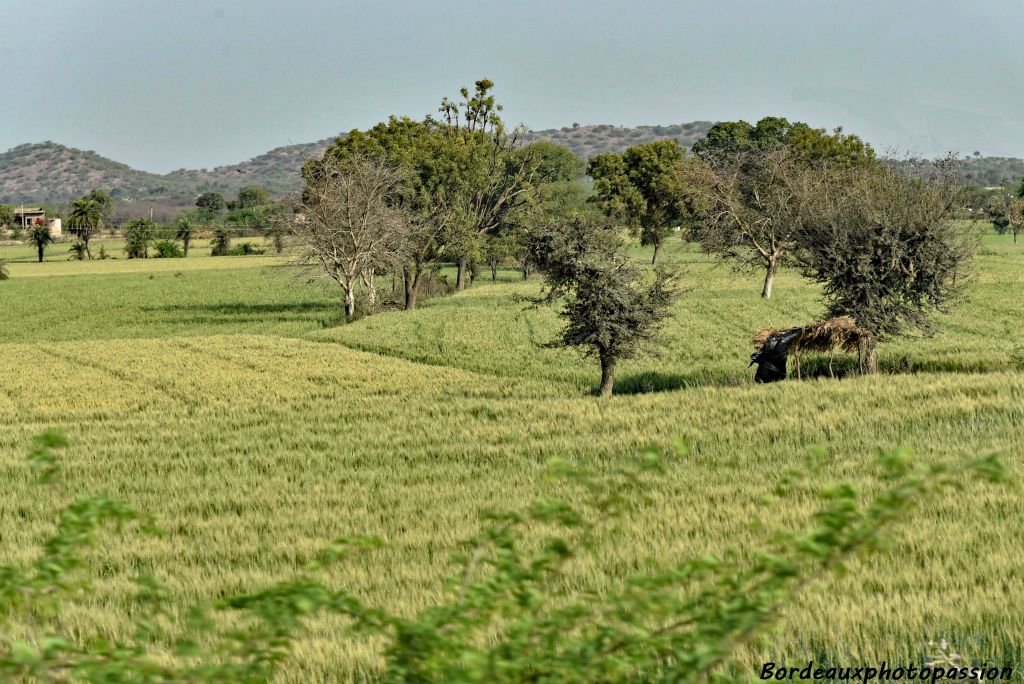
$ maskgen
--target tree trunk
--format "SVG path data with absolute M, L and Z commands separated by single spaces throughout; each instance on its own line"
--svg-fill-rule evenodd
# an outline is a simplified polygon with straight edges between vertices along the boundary
M 658 258 L 660 254 L 661 247 L 662 245 L 660 239 L 654 243 L 654 250 L 651 263 L 652 265 L 656 265 Z
M 771 298 L 773 289 L 774 281 L 777 271 L 777 257 L 773 256 L 769 258 L 769 260 L 761 296 L 766 299 Z
M 376 310 L 377 297 L 375 271 L 371 268 L 361 274 L 360 277 L 367 292 L 367 313 L 371 314 Z
M 353 285 L 350 285 L 345 288 L 345 304 L 344 302 L 346 320 L 350 321 L 353 319 L 355 312 L 355 298 Z
M 419 283 L 419 276 L 418 269 L 415 273 L 408 267 L 403 268 L 404 292 L 404 306 L 405 310 L 412 310 L 416 309 Z
M 1013 237 L 1013 244 L 1016 245 L 1017 243 L 1018 233 L 1017 231 L 1013 231 L 1012 235 Z
M 877 361 L 877 353 L 875 341 L 872 341 L 867 344 L 865 359 L 864 374 L 873 375 L 878 372 Z
M 467 262 L 465 258 L 460 258 L 457 263 L 457 276 L 456 289 L 459 291 L 463 291 L 466 286 L 466 274 Z
M 530 265 L 528 261 L 524 261 L 522 264 L 522 272 L 523 280 L 528 280 L 530 276 Z
M 87 238 L 83 240 L 83 242 L 85 247 L 88 260 L 92 260 L 92 256 L 88 238 Z
M 190 240 L 183 240 L 183 256 L 187 258 L 190 244 Z
M 493 261 L 489 264 L 492 276 L 492 282 L 496 282 L 497 277 L 497 273 L 498 263 L 495 261 Z
M 612 395 L 614 383 L 615 363 L 614 359 L 608 359 L 601 357 L 601 369 L 602 375 L 601 379 L 600 392 L 601 396 L 607 397 Z
M 45 249 L 43 245 L 39 245 L 37 246 L 38 256 L 38 263 L 42 263 L 44 259 L 44 253 Z

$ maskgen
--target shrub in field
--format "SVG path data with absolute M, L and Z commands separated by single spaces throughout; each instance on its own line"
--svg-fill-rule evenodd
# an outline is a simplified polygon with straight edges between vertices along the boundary
M 224 226 L 219 226 L 214 229 L 211 240 L 211 256 L 228 256 L 231 250 L 231 237 L 229 232 Z
M 80 240 L 72 244 L 69 250 L 70 255 L 69 259 L 81 261 L 86 259 L 87 255 L 87 249 L 85 243 Z
M 29 241 L 36 249 L 39 264 L 43 262 L 46 247 L 53 241 L 53 237 L 48 226 L 39 224 L 33 226 L 29 236 Z
M 613 225 L 579 214 L 571 219 L 540 229 L 532 236 L 531 259 L 544 274 L 548 290 L 538 301 L 552 301 L 564 297 L 567 303 L 559 315 L 567 322 L 558 339 L 550 345 L 579 348 L 584 355 L 597 357 L 601 367 L 600 393 L 607 397 L 613 390 L 616 365 L 619 361 L 637 355 L 645 345 L 656 340 L 662 323 L 669 315 L 676 293 L 672 285 L 673 273 L 658 265 L 652 281 L 623 253 L 621 236 Z
M 848 560 L 877 546 L 918 500 L 959 484 L 965 472 L 996 482 L 1005 479 L 1001 464 L 991 457 L 950 467 L 910 468 L 907 450 L 898 450 L 879 459 L 890 486 L 865 506 L 852 486 L 842 484 L 825 491 L 813 531 L 777 537 L 773 548 L 747 563 L 710 556 L 630 577 L 620 587 L 598 593 L 571 594 L 560 580 L 567 563 L 592 551 L 601 527 L 645 505 L 651 480 L 662 468 L 662 455 L 649 451 L 638 463 L 601 478 L 557 460 L 551 472 L 585 493 L 583 504 L 543 497 L 522 511 L 485 513 L 484 526 L 455 560 L 456 569 L 437 604 L 407 618 L 368 606 L 347 591 L 331 588 L 320 576 L 323 569 L 383 543 L 375 538 L 339 539 L 329 545 L 297 578 L 190 610 L 184 620 L 175 620 L 160 584 L 151 575 L 139 575 L 134 637 L 121 643 L 103 639 L 83 643 L 60 633 L 59 611 L 79 594 L 84 549 L 96 543 L 102 523 L 138 524 L 145 533 L 155 531 L 150 521 L 123 504 L 102 496 L 78 498 L 63 511 L 56 531 L 29 567 L 0 567 L 0 626 L 17 616 L 30 614 L 45 637 L 33 642 L 0 636 L 0 675 L 17 680 L 166 682 L 270 681 L 310 618 L 321 612 L 348 618 L 354 634 L 379 638 L 384 647 L 384 666 L 378 677 L 384 682 L 611 682 L 644 681 L 705 682 L 743 645 L 762 639 L 781 610 L 813 579 L 843 568 Z M 30 461 L 41 483 L 52 482 L 60 471 L 56 451 L 67 444 L 61 435 L 51 432 L 38 437 Z M 173 652 L 157 660 L 152 649 L 169 643 Z M 801 476 L 797 470 L 786 475 L 780 493 Z
M 265 250 L 257 247 L 250 243 L 240 243 L 233 247 L 228 253 L 229 256 L 237 256 L 260 255 L 264 254 Z
M 145 218 L 139 218 L 125 224 L 124 229 L 126 243 L 124 249 L 125 253 L 129 259 L 139 258 L 143 259 L 148 258 L 149 247 L 152 243 L 154 238 L 155 222 Z
M 174 239 L 181 241 L 183 249 L 183 255 L 187 258 L 190 245 L 194 235 L 195 229 L 195 221 L 190 215 L 183 213 L 176 218 L 174 224 Z
M 175 240 L 167 239 L 163 239 L 154 243 L 154 249 L 153 258 L 184 258 L 185 254 L 181 246 Z
M 797 231 L 797 257 L 806 276 L 822 285 L 829 317 L 849 316 L 872 336 L 866 352 L 866 371 L 873 374 L 877 369 L 875 342 L 911 329 L 927 333 L 932 331 L 932 313 L 946 311 L 961 293 L 975 246 L 975 237 L 952 219 L 960 201 L 960 190 L 952 159 L 945 164 L 930 164 L 928 177 L 914 179 L 887 165 L 832 170 L 828 180 L 810 200 L 809 218 L 799 224 Z

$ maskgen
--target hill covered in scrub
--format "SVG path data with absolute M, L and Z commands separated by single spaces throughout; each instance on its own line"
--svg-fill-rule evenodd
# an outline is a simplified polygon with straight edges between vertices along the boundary
M 663 139 L 675 138 L 685 147 L 689 147 L 698 140 L 704 137 L 714 122 L 706 121 L 696 121 L 677 125 L 625 127 L 607 125 L 590 125 L 582 126 L 577 124 L 559 129 L 551 129 L 529 132 L 526 137 L 527 142 L 545 140 L 568 147 L 578 156 L 585 159 L 607 152 L 619 153 L 631 146 Z
M 181 169 L 165 174 L 157 174 L 139 170 L 107 158 L 93 151 L 85 151 L 51 142 L 22 145 L 0 154 L 0 203 L 61 204 L 86 193 L 93 188 L 107 189 L 119 201 L 168 201 L 188 206 L 203 192 L 218 192 L 226 196 L 234 196 L 240 188 L 253 185 L 265 188 L 273 195 L 281 195 L 295 190 L 299 185 L 299 169 L 305 160 L 318 155 L 334 140 L 328 138 L 317 142 L 279 147 L 241 163 L 208 169 Z
M 119 202 L 156 204 L 170 208 L 191 206 L 198 194 L 217 191 L 226 197 L 234 196 L 240 188 L 253 185 L 265 188 L 274 197 L 293 192 L 300 187 L 299 169 L 304 161 L 322 154 L 335 138 L 331 137 L 314 142 L 279 147 L 237 164 L 221 166 L 210 169 L 181 169 L 165 174 L 146 172 L 107 158 L 93 151 L 86 151 L 51 142 L 21 145 L 0 154 L 0 203 L 63 204 L 96 188 L 108 189 Z M 524 138 L 525 143 L 544 140 L 565 146 L 584 159 L 606 152 L 621 152 L 631 146 L 656 140 L 674 138 L 687 148 L 703 137 L 714 122 L 696 121 L 677 125 L 625 127 L 606 125 L 581 125 L 528 132 Z M 1024 174 L 1024 159 L 976 156 L 963 159 L 963 176 L 967 183 L 983 186 L 1016 184 Z
M 63 204 L 86 193 L 94 187 L 107 189 L 120 201 L 140 201 L 189 206 L 200 193 L 216 192 L 232 197 L 241 187 L 254 185 L 266 188 L 273 197 L 296 191 L 300 185 L 299 170 L 305 160 L 320 155 L 335 139 L 331 137 L 314 142 L 279 147 L 240 163 L 208 169 L 181 169 L 165 174 L 157 174 L 136 169 L 91 151 L 82 150 L 51 142 L 21 145 L 0 154 L 0 203 Z M 579 126 L 528 132 L 525 141 L 549 140 L 566 146 L 584 159 L 605 152 L 620 152 L 629 146 L 658 139 L 675 138 L 687 146 L 705 134 L 711 122 L 693 122 L 679 125 L 627 128 L 607 125 Z

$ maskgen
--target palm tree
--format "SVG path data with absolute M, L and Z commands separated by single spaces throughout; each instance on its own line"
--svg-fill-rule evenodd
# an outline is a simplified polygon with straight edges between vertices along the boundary
M 225 226 L 219 226 L 214 229 L 211 241 L 211 256 L 227 256 L 231 249 L 231 237 L 229 232 Z
M 128 258 L 148 258 L 148 247 L 152 243 L 155 224 L 148 219 L 140 218 L 130 222 L 125 226 L 126 244 L 124 250 Z
M 195 226 L 193 220 L 185 216 L 181 216 L 176 219 L 175 226 L 175 239 L 181 240 L 183 247 L 184 256 L 187 257 L 191 240 L 193 236 Z
M 69 224 L 84 245 L 88 259 L 92 259 L 91 251 L 89 247 L 89 242 L 94 232 L 98 232 L 102 224 L 105 211 L 105 207 L 97 200 L 90 196 L 86 196 L 72 202 L 69 220 Z
M 80 261 L 86 258 L 86 248 L 84 243 L 80 241 L 76 242 L 70 247 L 69 252 L 72 256 L 69 258 Z
M 28 240 L 36 247 L 38 256 L 38 262 L 42 264 L 44 257 L 44 253 L 46 246 L 52 242 L 53 238 L 47 225 L 43 224 L 36 224 L 33 228 Z

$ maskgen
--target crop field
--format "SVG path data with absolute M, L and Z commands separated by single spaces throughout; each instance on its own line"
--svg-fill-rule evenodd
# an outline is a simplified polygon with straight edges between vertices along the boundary
M 124 634 L 138 569 L 154 571 L 180 606 L 290 578 L 335 536 L 376 533 L 390 544 L 339 564 L 332 579 L 375 604 L 410 613 L 437 601 L 457 545 L 478 529 L 480 511 L 519 507 L 558 486 L 545 479 L 545 464 L 555 456 L 605 469 L 683 437 L 694 446 L 686 457 L 671 457 L 644 510 L 605 532 L 595 555 L 576 559 L 564 580 L 569 587 L 602 590 L 644 567 L 732 549 L 746 556 L 764 547 L 771 531 L 808 528 L 822 487 L 848 480 L 870 493 L 880 486 L 873 460 L 880 450 L 908 444 L 921 462 L 952 461 L 996 452 L 1008 463 L 1016 486 L 974 485 L 919 506 L 884 550 L 852 564 L 848 574 L 814 583 L 782 616 L 766 647 L 749 646 L 734 666 L 789 659 L 861 663 L 923 660 L 927 640 L 944 638 L 971 657 L 1024 667 L 1024 245 L 1013 247 L 1008 236 L 987 235 L 978 254 L 967 300 L 939 321 L 939 335 L 890 341 L 880 348 L 881 373 L 874 377 L 819 377 L 756 386 L 747 367 L 754 329 L 811 322 L 821 314 L 818 291 L 791 271 L 780 274 L 775 299 L 760 300 L 758 275 L 737 274 L 678 242 L 667 252 L 686 266 L 684 293 L 658 355 L 622 363 L 614 398 L 597 398 L 598 365 L 569 351 L 543 348 L 561 325 L 554 311 L 523 301 L 540 287 L 507 270 L 452 297 L 429 300 L 416 312 L 388 312 L 340 326 L 339 291 L 293 278 L 274 256 L 212 258 L 201 244 L 189 259 L 34 263 L 24 247 L 0 247 L 12 278 L 0 283 L 0 564 L 27 562 L 54 526 L 59 509 L 79 494 L 106 493 L 154 516 L 167 534 L 155 539 L 111 532 L 91 555 L 96 589 L 60 616 L 72 635 Z M 376 644 L 349 637 L 342 622 L 323 620 L 302 639 L 281 681 L 359 681 L 373 672 L 379 658 Z M 33 436 L 55 426 L 70 439 L 56 487 L 35 488 L 25 457 Z M 817 446 L 825 453 L 822 470 L 769 509 L 760 503 L 788 469 L 804 462 Z M 811 359 L 803 368 L 821 372 L 824 361 Z M 840 376 L 852 360 L 836 358 Z

